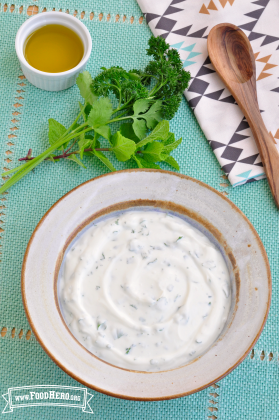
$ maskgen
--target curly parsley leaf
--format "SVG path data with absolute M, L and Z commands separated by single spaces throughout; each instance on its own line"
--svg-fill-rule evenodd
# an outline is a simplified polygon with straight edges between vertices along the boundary
M 172 119 L 178 109 L 181 102 L 183 92 L 188 86 L 191 77 L 190 73 L 185 71 L 178 52 L 176 49 L 171 49 L 164 39 L 160 37 L 151 36 L 151 37 L 148 43 L 147 55 L 152 56 L 154 60 L 151 60 L 146 67 L 144 72 L 143 81 L 147 83 L 154 79 L 157 82 L 151 92 L 156 99 L 162 99 L 162 117 L 169 120 Z
M 94 94 L 100 96 L 107 96 L 112 92 L 119 101 L 119 105 L 130 104 L 138 99 L 148 97 L 149 92 L 147 88 L 141 83 L 141 79 L 136 71 L 132 71 L 128 72 L 121 67 L 117 66 L 110 67 L 112 68 L 107 69 L 103 67 L 101 73 L 94 78 L 91 85 L 91 89 Z

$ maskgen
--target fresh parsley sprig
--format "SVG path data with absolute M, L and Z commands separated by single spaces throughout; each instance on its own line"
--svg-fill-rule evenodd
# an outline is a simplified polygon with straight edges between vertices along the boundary
M 148 55 L 153 57 L 144 71 L 135 69 L 128 71 L 120 67 L 103 68 L 100 74 L 93 79 L 87 71 L 80 74 L 76 80 L 84 103 L 79 103 L 80 111 L 73 123 L 67 128 L 53 118 L 49 119 L 49 128 L 48 135 L 50 147 L 37 157 L 32 157 L 32 149 L 28 151 L 27 155 L 19 160 L 25 163 L 2 174 L 2 177 L 11 176 L 0 189 L 0 194 L 20 180 L 44 160 L 55 161 L 64 159 L 70 160 L 85 168 L 82 157 L 87 156 L 98 158 L 110 171 L 116 171 L 109 158 L 104 152 L 112 152 L 119 161 L 123 162 L 133 159 L 139 168 L 151 168 L 160 169 L 158 163 L 165 162 L 179 171 L 179 165 L 170 153 L 180 145 L 182 139 L 176 140 L 174 134 L 169 131 L 169 124 L 168 120 L 172 118 L 180 105 L 183 91 L 187 88 L 190 78 L 190 73 L 184 71 L 178 52 L 170 47 L 162 38 L 152 36 L 149 41 Z M 112 134 L 111 130 L 112 124 L 122 122 L 119 130 Z M 101 147 L 100 136 L 108 141 L 108 147 Z M 117 106 L 113 106 L 111 94 L 117 99 Z

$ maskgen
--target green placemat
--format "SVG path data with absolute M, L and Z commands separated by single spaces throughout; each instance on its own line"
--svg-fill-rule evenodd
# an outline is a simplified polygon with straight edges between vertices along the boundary
M 87 414 L 78 409 L 58 407 L 35 407 L 18 409 L 8 415 L 15 419 L 76 419 L 89 417 L 100 420 L 145 419 L 149 420 L 166 419 L 213 419 L 232 420 L 245 418 L 266 420 L 279 419 L 277 396 L 279 389 L 278 372 L 278 337 L 279 333 L 278 312 L 278 260 L 279 214 L 274 204 L 266 180 L 256 182 L 234 189 L 222 178 L 223 173 L 188 105 L 184 99 L 180 109 L 170 124 L 177 137 L 183 136 L 183 143 L 174 154 L 181 167 L 181 172 L 199 179 L 227 195 L 249 218 L 257 230 L 267 251 L 273 275 L 273 294 L 270 314 L 265 328 L 252 354 L 232 373 L 215 386 L 194 395 L 171 401 L 157 402 L 134 402 L 115 399 L 93 391 L 94 396 L 91 405 L 95 414 Z M 0 338 L 0 392 L 4 395 L 9 387 L 42 384 L 81 386 L 59 369 L 44 352 L 34 338 L 27 341 L 25 337 L 29 327 L 21 301 L 20 274 L 24 252 L 30 237 L 39 220 L 55 201 L 74 187 L 91 178 L 105 173 L 106 169 L 99 161 L 87 161 L 87 170 L 77 167 L 73 162 L 44 163 L 0 198 L 1 215 L 0 312 L 0 329 L 7 328 L 5 336 Z M 14 49 L 14 41 L 17 30 L 27 17 L 27 6 L 31 3 L 26 3 L 21 14 L 18 9 L 23 3 L 16 5 L 13 14 L 9 8 L 5 13 L 2 5 L 0 11 L 1 58 L 0 77 L 0 127 L 1 169 L 15 167 L 18 158 L 24 156 L 30 147 L 36 155 L 47 147 L 47 119 L 54 116 L 64 124 L 68 124 L 77 112 L 78 91 L 76 87 L 57 93 L 42 91 L 29 84 L 22 76 Z M 147 61 L 144 49 L 151 33 L 145 22 L 139 23 L 140 11 L 135 0 L 97 0 L 91 5 L 84 1 L 73 2 L 64 0 L 52 1 L 40 1 L 36 3 L 41 11 L 45 6 L 49 10 L 53 8 L 80 12 L 85 11 L 84 22 L 92 35 L 93 47 L 88 69 L 94 76 L 101 66 L 120 65 L 127 68 L 144 67 Z M 115 162 L 117 169 L 128 168 L 126 164 Z M 103 13 L 104 19 L 99 22 L 98 13 Z M 90 21 L 89 15 L 93 10 L 94 18 Z M 130 16 L 134 16 L 134 24 L 130 23 Z M 1 410 L 6 405 L 2 397 Z M 117 14 L 121 17 L 117 23 L 115 18 Z M 123 24 L 123 14 L 128 18 Z M 22 338 L 17 337 L 21 331 Z M 260 358 L 263 351 L 265 356 Z M 11 333 L 14 328 L 14 337 Z

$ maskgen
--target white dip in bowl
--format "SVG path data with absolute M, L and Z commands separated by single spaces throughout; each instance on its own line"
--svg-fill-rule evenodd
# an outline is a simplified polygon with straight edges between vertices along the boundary
M 167 212 L 141 209 L 118 212 L 96 220 L 77 237 L 67 250 L 60 273 L 58 285 L 58 295 L 61 309 L 66 323 L 72 333 L 81 344 L 97 357 L 118 367 L 140 371 L 161 371 L 177 368 L 198 357 L 210 348 L 222 331 L 228 318 L 231 305 L 231 287 L 229 273 L 224 259 L 220 251 L 205 235 L 181 218 Z

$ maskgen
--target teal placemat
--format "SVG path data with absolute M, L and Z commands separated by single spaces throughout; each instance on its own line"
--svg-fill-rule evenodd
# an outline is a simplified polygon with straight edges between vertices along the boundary
M 18 409 L 7 415 L 14 419 L 53 419 L 57 420 L 87 418 L 102 420 L 143 419 L 151 420 L 164 419 L 192 420 L 211 419 L 233 420 L 237 419 L 260 420 L 279 419 L 278 396 L 279 389 L 278 346 L 279 327 L 278 318 L 279 293 L 278 288 L 278 261 L 279 214 L 274 204 L 266 180 L 256 182 L 234 189 L 229 186 L 210 147 L 185 99 L 170 126 L 178 137 L 183 136 L 183 143 L 174 154 L 181 167 L 181 172 L 204 181 L 225 194 L 247 215 L 257 230 L 267 251 L 271 266 L 273 279 L 273 294 L 270 314 L 265 328 L 252 354 L 232 373 L 213 387 L 191 396 L 171 401 L 155 402 L 131 402 L 112 398 L 93 391 L 92 407 L 95 414 L 87 414 L 78 409 L 58 407 L 38 407 Z M 1 261 L 0 266 L 0 332 L 4 327 L 8 331 L 0 340 L 0 393 L 5 394 L 10 387 L 43 384 L 81 386 L 53 363 L 34 338 L 26 340 L 26 333 L 30 328 L 26 319 L 21 299 L 20 280 L 21 266 L 25 249 L 32 233 L 39 220 L 55 201 L 74 187 L 91 178 L 103 174 L 106 170 L 99 161 L 87 160 L 87 171 L 70 162 L 44 163 L 0 198 Z M 74 87 L 66 91 L 54 93 L 41 91 L 31 85 L 23 78 L 14 50 L 14 41 L 17 30 L 27 17 L 27 6 L 31 3 L 24 1 L 11 12 L 9 3 L 6 13 L 2 4 L 0 11 L 1 60 L 0 75 L 0 128 L 1 170 L 17 166 L 17 159 L 25 155 L 30 147 L 36 155 L 47 147 L 47 119 L 54 116 L 64 124 L 68 124 L 77 112 L 78 89 Z M 145 22 L 139 23 L 140 11 L 135 0 L 98 0 L 91 4 L 82 1 L 74 2 L 63 0 L 39 0 L 36 4 L 40 10 L 53 8 L 80 12 L 85 11 L 84 22 L 92 35 L 93 48 L 88 70 L 95 76 L 100 66 L 120 65 L 127 68 L 145 66 L 147 59 L 144 51 L 151 32 Z M 127 168 L 126 164 L 115 162 L 117 169 Z M 6 404 L 1 397 L 1 411 Z M 94 12 L 94 18 L 90 21 L 90 12 Z M 134 15 L 134 24 L 130 23 L 130 17 Z M 103 20 L 99 20 L 99 13 L 103 13 Z M 20 15 L 19 10 L 22 3 L 24 7 Z M 116 23 L 116 14 L 121 17 Z M 127 18 L 123 23 L 124 14 Z

